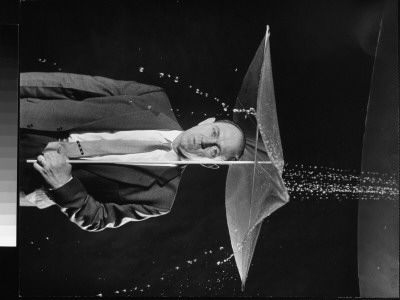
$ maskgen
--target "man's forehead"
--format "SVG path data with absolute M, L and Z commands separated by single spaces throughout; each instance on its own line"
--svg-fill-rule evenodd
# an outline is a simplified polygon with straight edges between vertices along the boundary
M 242 139 L 242 135 L 239 129 L 235 126 L 231 124 L 227 123 L 221 123 L 215 123 L 215 125 L 221 130 L 220 133 L 221 155 L 228 156 L 228 157 L 236 155 L 241 144 Z
M 220 133 L 223 133 L 229 135 L 234 135 L 241 136 L 241 133 L 239 129 L 235 126 L 229 123 L 217 122 L 216 123 L 212 123 L 220 130 Z

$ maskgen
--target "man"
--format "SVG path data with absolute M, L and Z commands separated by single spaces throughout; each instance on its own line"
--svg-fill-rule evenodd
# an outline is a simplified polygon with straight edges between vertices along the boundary
M 170 160 L 201 160 L 214 161 L 239 159 L 244 150 L 245 143 L 243 134 L 239 127 L 232 123 L 208 119 L 187 131 L 183 131 L 176 120 L 165 92 L 162 88 L 146 85 L 131 81 L 119 81 L 97 76 L 91 76 L 61 73 L 22 73 L 20 82 L 20 187 L 30 201 L 43 208 L 56 203 L 70 220 L 87 231 L 98 231 L 108 228 L 115 228 L 131 221 L 138 221 L 168 213 L 172 207 L 182 172 L 184 168 L 176 166 L 139 166 L 106 163 L 111 160 L 120 162 Z M 90 164 L 74 164 L 74 168 L 67 161 L 68 158 L 94 161 Z M 23 162 L 28 158 L 38 158 L 33 166 Z M 125 146 L 133 140 L 135 145 Z

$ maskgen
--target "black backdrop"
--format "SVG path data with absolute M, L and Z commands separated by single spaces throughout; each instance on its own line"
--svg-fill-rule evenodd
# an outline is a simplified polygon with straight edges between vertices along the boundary
M 22 1 L 20 25 L 20 71 L 56 71 L 88 74 L 141 82 L 165 87 L 181 126 L 188 129 L 207 117 L 228 118 L 242 80 L 268 25 L 271 29 L 271 52 L 279 122 L 285 160 L 288 168 L 298 164 L 332 167 L 360 171 L 363 132 L 378 29 L 383 1 L 171 1 Z M 137 223 L 129 223 L 118 229 L 95 233 L 84 232 L 71 223 L 54 207 L 45 210 L 19 208 L 20 292 L 21 296 L 48 295 L 138 295 L 191 296 L 211 295 L 234 296 L 355 296 L 359 294 L 357 272 L 357 200 L 344 198 L 321 201 L 315 196 L 303 201 L 293 200 L 275 213 L 264 224 L 256 249 L 245 292 L 240 292 L 240 280 L 232 258 L 224 206 L 224 183 L 227 169 L 212 170 L 191 166 L 185 171 L 172 212 L 166 216 Z M 221 102 L 230 106 L 226 112 Z

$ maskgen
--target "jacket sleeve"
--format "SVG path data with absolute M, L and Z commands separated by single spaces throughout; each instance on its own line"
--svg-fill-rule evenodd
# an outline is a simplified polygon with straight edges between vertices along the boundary
M 141 191 L 140 198 L 148 201 L 138 201 L 142 204 L 138 204 L 127 201 L 127 204 L 117 204 L 115 199 L 110 199 L 114 203 L 105 203 L 98 201 L 88 194 L 85 188 L 79 180 L 75 177 L 65 185 L 57 189 L 50 191 L 53 201 L 59 205 L 63 213 L 67 215 L 71 222 L 75 223 L 82 229 L 92 232 L 102 231 L 106 228 L 116 228 L 133 221 L 141 221 L 149 218 L 163 215 L 169 212 L 171 208 L 158 208 L 151 204 L 155 202 L 153 198 L 162 197 L 172 197 L 172 201 L 176 194 L 180 178 L 178 176 L 163 186 L 159 186 L 156 181 L 148 190 Z M 100 199 L 103 201 L 108 199 Z M 143 204 L 145 202 L 149 204 Z
M 82 100 L 87 98 L 122 95 L 132 95 L 137 96 L 151 92 L 164 91 L 159 87 L 143 84 L 133 81 L 127 81 L 110 79 L 105 77 L 66 73 L 51 72 L 47 73 L 43 72 L 28 72 L 20 74 L 20 98 L 31 98 L 55 100 L 63 99 Z

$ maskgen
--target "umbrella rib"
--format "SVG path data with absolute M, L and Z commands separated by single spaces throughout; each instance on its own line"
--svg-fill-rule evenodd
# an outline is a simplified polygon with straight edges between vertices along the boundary
M 83 160 L 77 159 L 75 160 L 66 160 L 67 163 L 76 164 L 119 164 L 136 165 L 134 164 L 141 165 L 199 165 L 244 165 L 255 164 L 255 161 L 217 161 L 213 162 L 207 161 L 176 161 L 170 160 L 172 161 L 128 161 L 106 160 Z M 258 161 L 257 164 L 272 164 L 272 161 Z M 25 161 L 28 163 L 34 163 L 38 160 L 34 159 L 29 159 Z
M 265 54 L 267 42 L 267 38 L 269 35 L 269 27 L 267 24 L 265 39 L 264 44 L 263 57 L 263 61 L 260 73 L 259 83 L 257 97 L 257 105 L 256 126 L 256 139 L 255 144 L 254 165 L 253 172 L 252 185 L 252 189 L 250 201 L 250 206 L 249 221 L 248 228 L 250 228 L 252 208 L 252 206 L 255 182 L 255 176 L 257 160 L 257 154 L 259 135 L 259 119 L 258 115 L 260 112 L 260 87 L 262 83 L 264 76 L 264 64 Z

